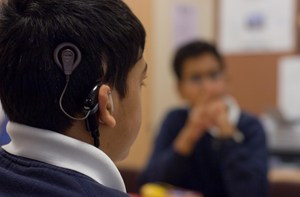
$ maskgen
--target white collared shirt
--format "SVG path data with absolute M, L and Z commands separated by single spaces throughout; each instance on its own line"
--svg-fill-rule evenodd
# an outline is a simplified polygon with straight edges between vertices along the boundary
M 6 151 L 11 154 L 36 160 L 60 167 L 76 171 L 90 177 L 99 183 L 108 187 L 124 192 L 126 192 L 125 185 L 119 172 L 115 165 L 112 161 L 105 153 L 93 146 L 75 139 L 56 132 L 31 127 L 17 123 L 9 122 L 7 126 L 7 131 L 11 139 L 10 143 L 1 147 Z
M 237 127 L 241 114 L 241 110 L 238 104 L 234 98 L 228 95 L 224 99 L 226 106 L 227 104 L 228 112 L 228 121 L 233 125 L 236 127 Z M 240 142 L 244 141 L 244 136 L 240 131 L 236 130 L 237 131 L 234 131 L 233 139 L 237 142 L 242 143 Z M 217 138 L 220 136 L 220 130 L 216 127 L 211 127 L 209 130 L 209 134 L 214 137 Z

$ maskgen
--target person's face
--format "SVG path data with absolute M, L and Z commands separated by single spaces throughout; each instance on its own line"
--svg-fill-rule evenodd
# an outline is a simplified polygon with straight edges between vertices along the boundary
M 178 88 L 181 96 L 186 100 L 192 105 L 194 105 L 201 100 L 206 99 L 221 98 L 226 92 L 226 83 L 224 74 L 221 69 L 219 61 L 211 54 L 207 53 L 200 56 L 187 59 L 183 62 L 182 71 L 182 79 L 178 83 Z
M 102 131 L 100 126 L 100 137 L 101 149 L 108 154 L 110 158 L 114 161 L 118 161 L 124 159 L 128 155 L 130 148 L 137 136 L 141 123 L 141 90 L 143 85 L 143 81 L 146 77 L 147 67 L 144 58 L 141 58 L 132 69 L 129 73 L 127 80 L 127 89 L 125 97 L 121 100 L 116 90 L 112 90 L 112 94 L 114 106 L 114 110 L 113 114 L 112 114 L 116 121 L 116 126 L 113 128 L 109 128 L 105 127 Z

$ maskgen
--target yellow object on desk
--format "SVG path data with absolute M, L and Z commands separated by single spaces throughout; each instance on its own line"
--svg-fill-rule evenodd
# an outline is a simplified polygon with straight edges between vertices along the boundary
M 145 185 L 141 188 L 141 197 L 167 197 L 167 189 L 164 187 L 158 184 L 154 184 L 150 183 Z
M 150 183 L 145 185 L 141 188 L 141 197 L 203 197 L 201 194 L 191 191 L 180 189 L 173 187 L 169 185 L 163 184 Z

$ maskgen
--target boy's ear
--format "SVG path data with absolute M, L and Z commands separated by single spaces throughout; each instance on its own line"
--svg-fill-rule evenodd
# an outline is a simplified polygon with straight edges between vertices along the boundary
M 116 121 L 111 112 L 112 112 L 113 103 L 111 103 L 112 101 L 111 96 L 110 98 L 111 91 L 110 87 L 106 85 L 101 85 L 98 92 L 98 98 L 99 110 L 99 114 L 98 121 L 102 124 L 106 125 L 112 128 L 115 127 L 116 123 Z

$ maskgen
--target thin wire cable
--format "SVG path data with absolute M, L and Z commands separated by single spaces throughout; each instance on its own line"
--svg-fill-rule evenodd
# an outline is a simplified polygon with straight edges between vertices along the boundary
M 65 93 L 69 83 L 69 80 L 66 80 L 66 84 L 62 93 L 59 100 L 59 105 L 63 113 L 70 118 L 74 120 L 84 120 L 89 116 L 90 112 L 89 110 L 86 115 L 83 117 L 81 117 L 77 118 L 70 115 L 65 111 L 62 105 L 62 103 L 63 97 Z
M 100 144 L 99 136 L 96 137 L 92 136 L 94 141 L 94 146 L 98 148 L 99 148 Z

